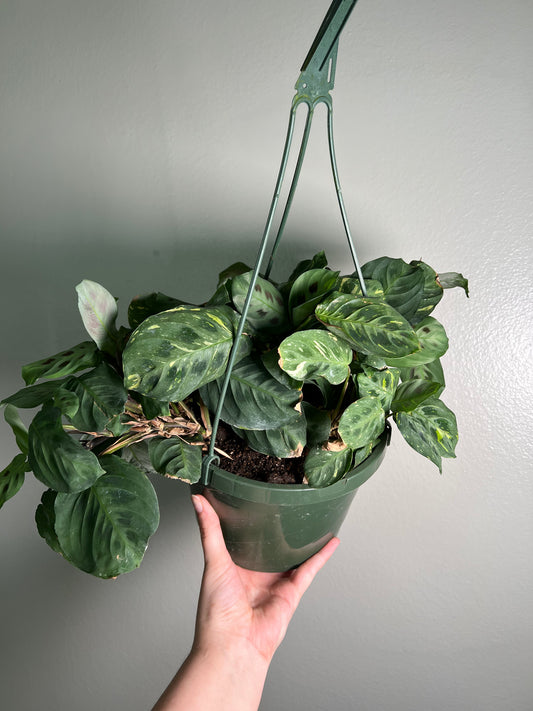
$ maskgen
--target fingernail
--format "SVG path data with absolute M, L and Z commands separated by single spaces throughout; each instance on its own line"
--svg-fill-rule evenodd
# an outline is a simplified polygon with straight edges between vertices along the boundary
M 191 497 L 194 508 L 197 514 L 200 514 L 203 510 L 201 499 L 198 495 L 192 495 Z

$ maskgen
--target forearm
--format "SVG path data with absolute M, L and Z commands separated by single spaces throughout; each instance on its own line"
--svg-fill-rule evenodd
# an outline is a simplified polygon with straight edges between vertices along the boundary
M 259 705 L 268 669 L 268 662 L 253 650 L 241 648 L 227 649 L 209 649 L 205 650 L 194 648 L 152 711 L 256 711 Z

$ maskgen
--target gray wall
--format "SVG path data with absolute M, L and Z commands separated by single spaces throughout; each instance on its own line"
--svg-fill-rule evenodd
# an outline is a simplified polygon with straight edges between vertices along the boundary
M 440 271 L 462 270 L 470 279 L 472 298 L 452 291 L 439 310 L 453 344 L 444 359 L 449 381 L 445 400 L 457 413 L 461 435 L 457 460 L 446 460 L 443 476 L 395 436 L 382 469 L 360 490 L 341 533 L 342 546 L 305 598 L 272 667 L 261 708 L 265 711 L 322 709 L 374 711 L 525 711 L 533 708 L 532 625 L 531 319 L 532 53 L 533 7 L 530 0 L 452 0 L 360 0 L 342 37 L 334 96 L 337 148 L 346 201 L 362 262 L 383 254 L 424 259 Z M 0 185 L 2 337 L 0 347 L 0 394 L 7 395 L 20 387 L 19 365 L 84 340 L 73 288 L 84 277 L 100 281 L 126 305 L 134 294 L 157 289 L 192 300 L 209 295 L 218 270 L 236 259 L 253 261 L 276 177 L 294 84 L 301 62 L 327 7 L 327 0 L 212 1 L 171 0 L 3 0 L 0 6 Z M 24 488 L 0 514 L 1 706 L 11 711 L 148 709 L 189 649 L 202 564 L 198 537 L 186 486 L 157 480 L 163 518 L 140 569 L 114 582 L 99 581 L 77 571 L 49 550 L 36 532 L 32 517 L 43 488 L 30 475 Z M 280 261 L 303 258 L 326 246 L 332 265 L 349 267 L 327 162 L 324 123 L 317 121 Z M 0 424 L 1 466 L 16 453 L 9 429 Z

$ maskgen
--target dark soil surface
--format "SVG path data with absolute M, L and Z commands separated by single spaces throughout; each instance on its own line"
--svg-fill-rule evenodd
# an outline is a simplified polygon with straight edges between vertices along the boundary
M 248 447 L 244 441 L 233 433 L 232 430 L 220 423 L 216 441 L 217 447 L 229 455 L 231 459 L 220 455 L 220 468 L 235 474 L 257 481 L 279 484 L 301 484 L 304 476 L 302 457 L 295 458 L 281 459 L 256 452 Z

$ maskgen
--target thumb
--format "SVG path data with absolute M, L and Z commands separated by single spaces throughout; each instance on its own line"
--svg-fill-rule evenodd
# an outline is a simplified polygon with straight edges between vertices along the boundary
M 200 532 L 201 540 L 206 566 L 217 564 L 225 564 L 231 561 L 223 536 L 218 516 L 212 506 L 204 496 L 195 494 L 191 497 L 194 508 L 196 512 Z

